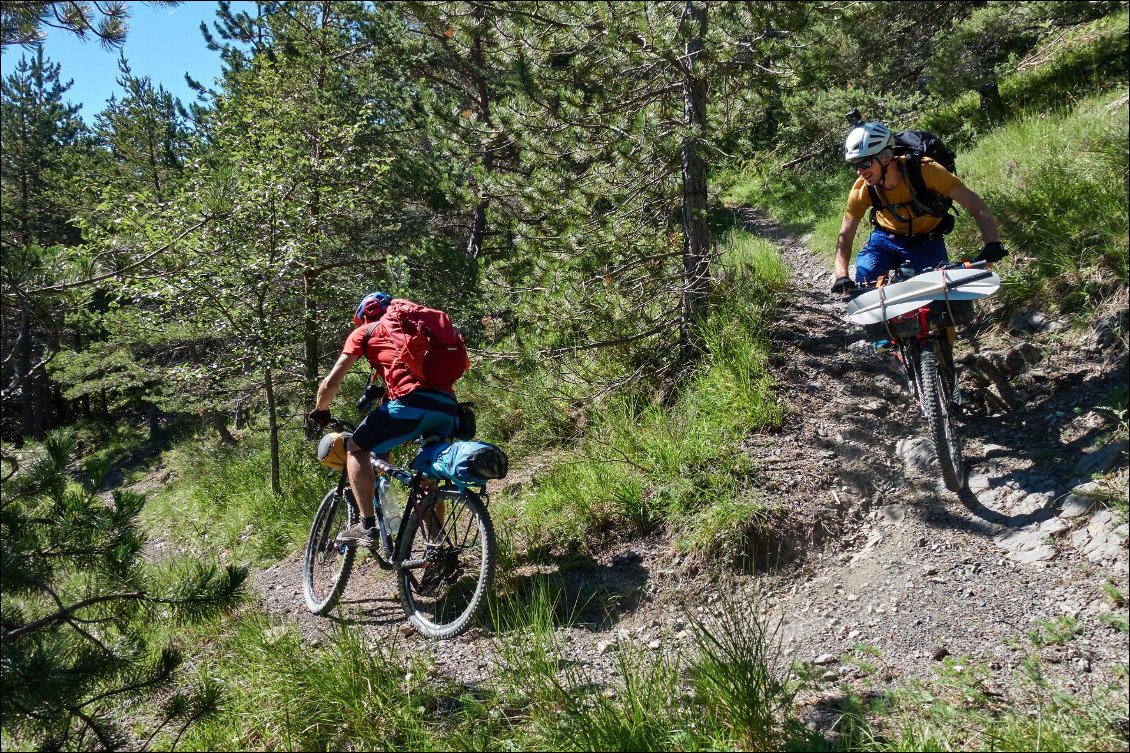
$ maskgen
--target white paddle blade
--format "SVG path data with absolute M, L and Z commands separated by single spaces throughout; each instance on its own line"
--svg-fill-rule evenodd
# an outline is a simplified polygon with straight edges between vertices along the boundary
M 953 300 L 971 300 L 984 297 L 996 292 L 1000 286 L 1000 279 L 997 274 L 979 269 L 955 269 L 930 272 L 916 276 L 908 280 L 865 293 L 852 300 L 845 309 L 845 319 L 858 324 L 871 324 L 895 317 L 926 305 L 933 300 L 944 300 L 947 296 L 945 289 L 949 285 L 948 299 Z

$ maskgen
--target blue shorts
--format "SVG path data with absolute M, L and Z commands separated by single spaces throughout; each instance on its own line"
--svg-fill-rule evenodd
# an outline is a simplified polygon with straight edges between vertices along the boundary
M 919 272 L 934 268 L 949 261 L 943 237 L 931 238 L 927 237 L 913 238 L 897 235 L 875 227 L 871 233 L 866 243 L 856 256 L 856 279 L 857 283 L 874 282 L 880 276 L 905 264 L 909 265 Z
M 446 438 L 452 435 L 456 428 L 458 413 L 458 402 L 453 394 L 431 389 L 418 389 L 396 400 L 385 400 L 364 418 L 352 436 L 354 444 L 363 449 L 367 449 L 378 455 L 385 454 L 399 446 L 420 436 L 436 435 Z

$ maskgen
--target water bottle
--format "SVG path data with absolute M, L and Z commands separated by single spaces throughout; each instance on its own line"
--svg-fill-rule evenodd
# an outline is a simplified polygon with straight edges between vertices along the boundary
M 401 511 L 396 496 L 396 490 L 388 476 L 382 476 L 378 483 L 378 498 L 388 534 L 393 535 L 398 531 L 401 518 Z

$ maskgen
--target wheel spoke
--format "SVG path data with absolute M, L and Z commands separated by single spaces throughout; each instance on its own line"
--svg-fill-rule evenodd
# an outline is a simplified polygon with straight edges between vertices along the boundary
M 397 559 L 401 562 L 423 562 L 420 566 L 400 570 L 400 589 L 404 607 L 414 626 L 424 635 L 437 638 L 448 638 L 463 632 L 482 608 L 493 577 L 494 559 L 494 539 L 493 528 L 485 508 L 474 495 L 462 495 L 453 490 L 443 490 L 434 494 L 420 507 L 426 522 L 436 511 L 443 510 L 443 521 L 429 537 L 426 523 L 421 525 L 415 510 L 411 513 L 406 525 L 404 537 L 399 546 Z
M 317 614 L 326 614 L 335 606 L 349 576 L 355 554 L 355 549 L 337 546 L 335 539 L 338 532 L 356 520 L 356 509 L 347 493 L 334 488 L 325 496 L 316 513 L 308 541 L 303 570 L 303 578 L 305 598 L 308 609 Z

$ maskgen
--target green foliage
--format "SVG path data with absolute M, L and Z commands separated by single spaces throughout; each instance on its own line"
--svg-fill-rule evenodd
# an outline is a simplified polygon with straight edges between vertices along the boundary
M 117 749 L 130 741 L 123 713 L 127 706 L 163 696 L 184 658 L 176 643 L 156 640 L 151 627 L 155 618 L 175 623 L 194 623 L 231 610 L 238 603 L 246 570 L 205 564 L 210 558 L 196 559 L 174 574 L 144 563 L 141 550 L 145 542 L 136 524 L 146 499 L 130 492 L 115 491 L 107 498 L 97 493 L 113 463 L 107 455 L 85 463 L 86 482 L 80 486 L 67 478 L 67 465 L 74 455 L 74 440 L 67 432 L 50 434 L 32 465 L 4 483 L 0 524 L 3 542 L 0 584 L 4 594 L 0 609 L 3 630 L 2 655 L 3 721 L 5 741 L 18 741 L 17 747 L 49 747 L 55 749 Z M 172 724 L 184 727 L 215 709 L 215 697 L 207 691 L 179 694 L 162 707 L 153 732 Z
M 3 190 L 1 194 L 3 205 L 0 226 L 6 261 L 8 248 L 27 248 L 33 245 L 49 246 L 58 243 L 74 244 L 79 238 L 71 219 L 71 209 L 68 205 L 67 172 L 73 155 L 84 143 L 85 126 L 78 115 L 79 107 L 64 100 L 71 83 L 62 83 L 60 66 L 51 62 L 39 48 L 31 58 L 21 57 L 14 69 L 3 81 L 0 126 L 4 147 L 0 160 Z
M 682 653 L 647 653 L 623 640 L 609 647 L 615 657 L 617 681 L 607 686 L 595 686 L 581 666 L 560 663 L 561 647 L 554 631 L 560 611 L 560 602 L 545 589 L 536 588 L 525 603 L 512 603 L 496 617 L 500 633 L 496 643 L 501 658 L 498 677 L 502 697 L 519 726 L 498 732 L 493 745 L 524 739 L 527 746 L 563 750 L 641 750 L 778 749 L 817 742 L 793 719 L 794 689 L 779 672 L 779 632 L 763 614 L 725 598 L 709 618 L 686 616 L 695 651 Z
M 479 689 L 458 688 L 430 678 L 426 659 L 409 660 L 390 645 L 368 646 L 354 629 L 343 628 L 328 635 L 323 645 L 303 645 L 294 630 L 261 617 L 244 617 L 200 660 L 199 673 L 222 691 L 227 700 L 218 713 L 189 730 L 182 743 L 192 749 L 340 749 L 344 746 L 372 749 L 455 750 L 484 749 L 623 750 L 706 750 L 735 747 L 763 750 L 814 742 L 793 717 L 793 692 L 775 667 L 775 632 L 764 618 L 730 604 L 721 622 L 694 620 L 703 656 L 686 664 L 675 656 L 641 653 L 624 644 L 615 647 L 619 681 L 608 687 L 595 686 L 581 664 L 562 664 L 554 630 L 558 605 L 548 590 L 534 589 L 525 605 L 514 603 L 494 613 L 501 630 L 496 645 L 501 659 L 497 674 Z
M 741 170 L 720 176 L 719 189 L 726 204 L 742 206 L 753 206 L 763 209 L 777 222 L 797 235 L 809 234 L 809 245 L 831 255 L 842 217 L 847 193 L 853 173 L 848 172 L 839 155 L 834 160 L 805 163 L 791 169 L 782 169 L 781 164 L 787 160 L 787 156 L 775 151 L 762 153 L 746 162 Z
M 751 494 L 743 480 L 749 473 L 751 460 L 739 445 L 749 432 L 778 425 L 783 415 L 766 376 L 766 345 L 762 316 L 772 310 L 785 283 L 784 269 L 772 245 L 737 232 L 726 245 L 715 300 L 702 332 L 708 355 L 700 369 L 667 405 L 644 396 L 628 396 L 606 402 L 589 419 L 582 457 L 562 463 L 543 476 L 526 498 L 518 523 L 533 542 L 566 547 L 582 545 L 593 534 L 626 525 L 637 531 L 650 531 L 662 523 L 691 521 L 687 538 L 706 545 L 707 556 L 734 541 L 723 529 L 736 529 L 742 539 L 766 521 L 758 504 L 743 501 Z M 723 515 L 712 509 L 722 504 Z
M 1036 628 L 1028 632 L 1028 638 L 1035 646 L 1056 645 L 1066 644 L 1075 638 L 1082 628 L 1077 618 L 1063 615 L 1053 620 L 1039 620 Z
M 415 666 L 389 646 L 368 645 L 357 630 L 341 628 L 330 635 L 326 647 L 304 647 L 296 630 L 272 623 L 262 616 L 247 616 L 236 622 L 218 647 L 202 660 L 199 676 L 213 678 L 228 697 L 222 713 L 193 728 L 183 741 L 189 748 L 207 750 L 293 749 L 298 750 L 337 750 L 353 747 L 368 749 L 420 749 L 428 739 L 428 729 L 440 703 L 441 694 L 428 686 L 422 666 Z
M 177 102 L 163 86 L 155 86 L 149 77 L 135 77 L 126 59 L 123 55 L 119 60 L 120 76 L 116 82 L 126 93 L 120 101 L 113 95 L 106 107 L 95 119 L 95 131 L 106 151 L 105 177 L 112 187 L 107 187 L 107 197 L 114 196 L 122 206 L 135 201 L 148 206 L 169 200 L 175 193 L 181 177 L 185 156 L 191 147 L 186 119 L 177 111 Z
M 784 750 L 803 739 L 810 745 L 816 740 L 805 740 L 808 735 L 794 717 L 794 705 L 799 686 L 784 675 L 781 624 L 763 613 L 758 599 L 723 598 L 708 619 L 687 613 L 699 656 L 692 661 L 689 673 L 692 679 L 696 700 L 706 712 L 710 722 L 727 731 L 726 738 L 738 741 L 738 748 L 748 750 Z
M 1126 103 L 1112 105 L 1110 95 L 1087 99 L 1072 111 L 1020 118 L 984 139 L 959 160 L 965 181 L 981 193 L 997 216 L 1007 245 L 1016 257 L 1006 262 L 1004 299 L 1009 305 L 1054 304 L 1067 311 L 1094 308 L 1127 282 L 1127 186 L 1128 166 L 1125 145 L 1128 136 Z M 976 248 L 975 231 L 967 221 L 953 235 L 955 247 Z
M 303 441 L 298 432 L 285 432 L 281 438 L 280 495 L 273 494 L 266 473 L 270 449 L 263 434 L 250 434 L 234 446 L 187 442 L 165 455 L 165 461 L 177 482 L 158 492 L 143 516 L 151 530 L 161 530 L 162 536 L 178 549 L 199 555 L 218 550 L 233 552 L 241 561 L 271 562 L 303 548 L 316 506 L 335 479 L 317 462 L 314 445 Z
M 1130 633 L 1130 620 L 1125 613 L 1119 614 L 1109 613 L 1105 613 L 1099 616 L 1100 623 L 1106 624 L 1110 625 L 1120 632 L 1124 634 Z
M 1125 718 L 1124 689 L 1082 700 L 1052 690 L 1035 662 L 1028 660 L 1023 670 L 1025 695 L 1015 708 L 1003 707 L 987 690 L 987 669 L 948 656 L 936 680 L 916 683 L 884 693 L 879 713 L 870 719 L 891 732 L 880 737 L 864 733 L 869 740 L 861 749 L 877 751 L 972 749 L 1009 750 L 1119 750 L 1126 746 L 1117 729 L 1118 718 Z
M 152 711 L 164 745 L 211 749 L 708 749 L 818 747 L 791 719 L 795 689 L 776 673 L 778 644 L 759 612 L 724 605 L 720 622 L 697 625 L 698 663 L 618 649 L 619 681 L 598 689 L 579 667 L 562 666 L 554 629 L 587 608 L 547 579 L 505 591 L 490 604 L 510 671 L 474 691 L 427 679 L 427 668 L 345 630 L 304 646 L 293 629 L 250 615 L 216 630 L 179 623 L 203 615 L 179 608 L 190 592 L 220 597 L 239 575 L 191 564 L 222 550 L 243 561 L 274 562 L 302 549 L 313 508 L 331 480 L 293 430 L 359 296 L 377 287 L 448 309 L 478 352 L 459 393 L 479 403 L 481 432 L 513 455 L 554 453 L 556 465 L 525 484 L 504 518 L 513 542 L 572 551 L 667 526 L 684 548 L 725 567 L 770 555 L 774 516 L 757 495 L 748 434 L 780 426 L 782 410 L 767 376 L 767 326 L 784 284 L 784 267 L 769 246 L 736 233 L 710 248 L 708 308 L 692 322 L 682 298 L 702 281 L 687 272 L 681 212 L 683 158 L 695 147 L 726 202 L 756 205 L 830 253 L 852 175 L 842 165 L 843 112 L 855 106 L 899 126 L 926 126 L 960 147 L 959 171 L 998 214 L 1011 256 L 1004 264 L 1010 306 L 1042 299 L 1085 311 L 1126 281 L 1126 106 L 1082 95 L 1125 89 L 1125 3 L 710 4 L 705 35 L 684 3 L 433 4 L 264 4 L 253 15 L 220 9 L 224 81 L 194 115 L 200 139 L 189 146 L 167 100 L 127 73 L 134 94 L 99 117 L 100 133 L 118 154 L 89 154 L 47 66 L 4 94 L 4 338 L 24 314 L 57 355 L 50 372 L 69 400 L 123 413 L 140 399 L 226 429 L 232 416 L 251 414 L 235 445 L 201 451 L 186 443 L 168 456 L 175 480 L 146 508 L 127 494 L 103 500 L 92 491 L 113 469 L 111 445 L 134 443 L 127 431 L 89 429 L 83 443 L 106 442 L 89 458 L 81 491 L 49 463 L 4 489 L 4 694 L 21 689 L 7 674 L 10 666 L 39 668 L 60 655 L 87 661 L 100 647 L 76 652 L 62 623 L 10 665 L 8 631 L 58 606 L 33 585 L 49 575 L 67 604 L 113 584 L 180 602 L 84 612 L 121 639 L 115 664 L 93 684 L 27 671 L 60 699 L 92 698 L 115 683 L 147 688 L 169 679 L 180 646 L 196 641 L 198 678 Z M 842 746 L 1118 748 L 1102 704 L 1084 706 L 1049 692 L 1032 665 L 1034 718 L 994 708 L 981 672 L 949 663 L 935 688 L 846 703 Z M 12 106 L 39 113 L 52 167 L 31 171 L 33 146 L 11 139 Z M 73 566 L 17 553 L 52 536 L 80 551 Z M 169 556 L 157 572 L 139 563 L 138 514 Z M 697 74 L 707 86 L 705 130 L 686 120 L 684 92 Z M 5 694 L 5 740 L 52 743 L 24 724 Z M 162 153 L 137 151 L 153 114 L 175 130 Z M 692 323 L 702 332 L 700 360 L 678 363 L 677 340 Z M 46 187 L 37 206 L 13 189 L 20 169 Z M 952 244 L 961 251 L 978 246 L 970 219 L 962 216 Z M 1041 642 L 1069 641 L 1073 625 L 1041 626 Z M 869 737 L 868 716 L 900 733 Z M 356 373 L 338 400 L 349 405 L 361 381 Z M 26 523 L 62 519 L 72 533 Z M 701 42 L 704 52 L 688 66 L 687 50 Z
M 1071 107 L 1083 99 L 1125 85 L 1128 77 L 1126 65 L 1128 39 L 1124 31 L 1130 19 L 1124 5 L 1092 4 L 1089 9 L 1078 3 L 1026 3 L 1022 8 L 1027 12 L 1046 10 L 1049 6 L 1107 14 L 1097 19 L 1072 25 L 1069 18 L 1055 25 L 1050 19 L 1030 27 L 1041 29 L 1039 43 L 1029 49 L 1026 57 L 1002 68 L 997 79 L 998 101 L 989 109 L 974 90 L 938 102 L 917 120 L 917 127 L 939 134 L 957 146 L 967 148 L 994 126 L 1013 118 Z M 1022 20 L 1006 2 L 982 11 L 1006 19 Z
M 68 31 L 85 42 L 89 37 L 97 40 L 102 47 L 107 49 L 119 47 L 124 43 L 128 26 L 129 8 L 125 2 L 45 1 L 5 3 L 2 13 L 2 45 L 40 46 L 45 36 L 44 26 Z M 159 7 L 179 5 L 178 1 L 153 0 L 141 4 Z

